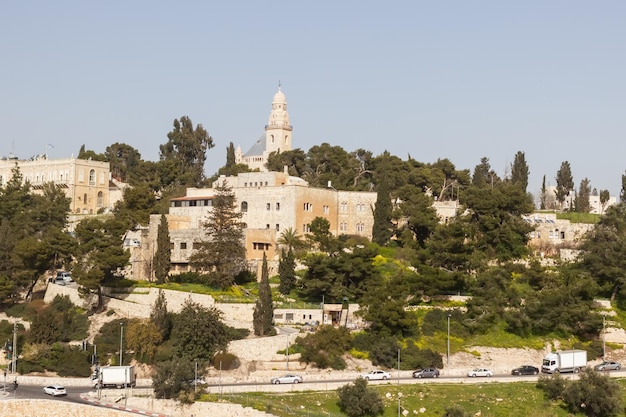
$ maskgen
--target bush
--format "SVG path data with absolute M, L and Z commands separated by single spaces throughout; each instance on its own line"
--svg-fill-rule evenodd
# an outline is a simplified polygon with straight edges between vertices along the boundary
M 367 388 L 367 381 L 362 378 L 358 378 L 353 384 L 346 385 L 338 389 L 338 407 L 349 417 L 361 417 L 383 415 L 384 411 L 384 405 L 382 399 L 376 391 Z
M 169 282 L 178 283 L 205 284 L 206 284 L 207 280 L 206 276 L 200 274 L 196 272 L 186 272 L 179 274 L 173 274 L 168 277 Z
M 441 354 L 438 353 L 430 349 L 421 349 L 414 344 L 410 339 L 406 348 L 401 351 L 401 360 L 400 365 L 402 369 L 414 369 L 431 367 L 438 368 L 443 368 L 443 360 Z
M 225 352 L 227 353 L 219 353 L 214 356 L 213 361 L 213 367 L 217 369 L 226 370 L 233 370 L 238 368 L 241 364 L 239 358 L 235 355 L 231 353 Z
M 300 337 L 296 337 L 296 343 L 302 350 L 300 361 L 307 363 L 312 363 L 320 369 L 325 369 L 330 367 L 334 369 L 345 369 L 346 364 L 342 356 L 350 348 L 351 337 L 349 331 L 343 327 L 336 328 L 330 325 L 324 325 L 318 327 L 316 332 L 309 334 L 304 338 Z
M 461 407 L 454 405 L 453 406 L 447 407 L 444 412 L 443 417 L 468 417 L 471 415 L 463 410 Z
M 619 384 L 607 375 L 602 375 L 591 368 L 580 374 L 579 379 L 570 383 L 565 389 L 563 393 L 562 398 L 572 412 L 584 414 L 588 416 L 600 416 L 607 417 L 619 415 L 623 411 L 621 405 L 621 394 Z
M 540 376 L 536 385 L 540 389 L 544 391 L 546 398 L 550 400 L 554 400 L 561 399 L 569 381 L 562 378 L 558 372 L 550 376 Z

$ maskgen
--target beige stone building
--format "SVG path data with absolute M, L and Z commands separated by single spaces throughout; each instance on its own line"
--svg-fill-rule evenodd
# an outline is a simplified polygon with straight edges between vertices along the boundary
M 71 214 L 96 214 L 100 212 L 107 212 L 113 205 L 110 193 L 110 167 L 108 162 L 104 162 L 72 158 L 60 159 L 49 159 L 45 156 L 39 156 L 29 160 L 22 160 L 12 157 L 0 161 L 0 185 L 5 185 L 12 177 L 12 171 L 16 164 L 19 168 L 24 180 L 30 183 L 34 193 L 41 193 L 43 184 L 51 182 L 60 187 L 71 200 L 70 207 Z
M 232 189 L 236 199 L 238 211 L 242 213 L 242 221 L 245 225 L 245 243 L 247 259 L 253 269 L 257 269 L 265 251 L 269 262 L 270 273 L 275 273 L 279 256 L 278 240 L 285 230 L 292 229 L 302 236 L 310 232 L 310 223 L 318 216 L 329 221 L 331 233 L 336 236 L 343 234 L 362 236 L 371 240 L 373 223 L 373 212 L 377 195 L 373 192 L 358 192 L 340 191 L 330 188 L 312 188 L 302 179 L 278 172 L 252 172 L 230 177 L 220 177 L 213 186 L 224 182 Z M 167 216 L 171 245 L 171 273 L 189 272 L 188 260 L 193 250 L 195 242 L 205 239 L 202 225 L 211 209 L 215 188 L 203 189 L 190 188 L 184 197 L 171 199 Z M 142 279 L 150 279 L 151 272 L 148 267 L 154 255 L 160 215 L 152 215 L 148 228 L 135 237 L 140 243 L 131 248 L 133 268 L 133 276 Z
M 585 234 L 593 229 L 594 225 L 586 223 L 571 223 L 569 220 L 557 219 L 556 213 L 538 212 L 523 218 L 536 229 L 530 233 L 529 247 L 534 251 L 536 255 L 543 257 L 562 257 L 561 252 L 565 249 L 577 249 Z
M 271 110 L 268 123 L 265 127 L 265 134 L 244 154 L 239 146 L 235 152 L 235 162 L 238 164 L 247 164 L 252 170 L 257 169 L 261 171 L 267 171 L 265 165 L 271 152 L 282 152 L 292 150 L 292 127 L 290 124 L 286 98 L 279 85 L 279 89 L 273 98 Z

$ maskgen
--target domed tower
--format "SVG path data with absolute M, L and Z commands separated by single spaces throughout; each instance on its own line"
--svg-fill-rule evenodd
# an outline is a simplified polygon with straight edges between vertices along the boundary
M 279 85 L 278 91 L 274 96 L 268 124 L 265 127 L 266 145 L 264 155 L 267 158 L 271 152 L 282 152 L 292 150 L 292 127 L 289 121 L 289 116 L 287 110 L 286 98 Z

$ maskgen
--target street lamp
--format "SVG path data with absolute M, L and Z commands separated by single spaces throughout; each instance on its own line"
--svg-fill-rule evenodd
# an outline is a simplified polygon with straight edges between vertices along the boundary
M 287 337 L 286 354 L 286 370 L 289 371 L 289 333 L 287 333 Z
M 450 362 L 450 322 L 451 314 L 448 314 L 447 317 L 447 365 L 449 368 Z
M 124 365 L 123 364 L 123 324 L 121 321 L 120 326 L 120 351 L 119 355 L 120 359 L 119 358 L 120 366 Z

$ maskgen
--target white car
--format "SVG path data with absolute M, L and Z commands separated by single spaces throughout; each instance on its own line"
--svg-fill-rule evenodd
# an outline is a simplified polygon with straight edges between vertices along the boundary
M 489 369 L 485 368 L 476 368 L 468 372 L 468 376 L 471 377 L 491 377 L 493 376 L 493 372 Z
M 51 385 L 43 388 L 44 393 L 50 395 L 55 396 L 53 397 L 67 395 L 67 393 L 65 387 L 60 385 Z
M 373 370 L 368 373 L 360 376 L 366 380 L 386 380 L 391 378 L 391 377 L 390 373 L 382 370 Z
M 276 378 L 272 378 L 271 381 L 272 384 L 291 384 L 289 383 L 297 384 L 303 382 L 303 380 L 302 376 L 292 374 L 288 374 Z

